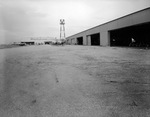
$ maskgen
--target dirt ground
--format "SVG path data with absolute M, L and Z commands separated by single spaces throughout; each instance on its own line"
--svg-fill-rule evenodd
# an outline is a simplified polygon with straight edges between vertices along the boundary
M 73 46 L 69 45 L 63 46 L 57 46 L 44 45 L 40 46 L 31 46 L 7 49 L 1 49 L 0 52 L 0 117 L 150 117 L 150 50 L 140 49 L 112 47 Z

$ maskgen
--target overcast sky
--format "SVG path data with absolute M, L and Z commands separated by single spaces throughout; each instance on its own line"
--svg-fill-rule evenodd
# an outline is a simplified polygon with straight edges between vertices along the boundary
M 145 8 L 150 7 L 150 0 L 0 0 L 0 44 L 5 43 L 7 43 L 15 41 L 20 41 L 25 39 L 25 37 L 47 37 L 45 36 L 55 37 L 59 38 L 59 20 L 61 19 L 65 19 L 66 25 L 65 23 L 66 31 L 66 36 L 70 36 L 71 35 L 87 29 L 95 26 L 109 21 L 117 18 L 134 12 Z

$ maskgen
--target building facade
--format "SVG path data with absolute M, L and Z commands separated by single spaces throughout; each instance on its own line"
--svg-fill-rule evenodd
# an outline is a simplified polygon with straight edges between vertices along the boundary
M 136 43 L 136 46 L 145 46 L 150 45 L 150 8 L 147 8 L 139 11 L 125 16 L 111 21 L 97 26 L 68 37 L 66 39 L 68 44 L 87 45 L 92 46 L 90 45 L 97 46 L 130 46 L 132 42 L 132 39 L 136 40 L 133 42 Z

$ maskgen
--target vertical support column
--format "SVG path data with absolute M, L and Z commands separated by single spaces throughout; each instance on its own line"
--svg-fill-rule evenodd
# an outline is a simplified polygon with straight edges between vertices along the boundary
M 91 36 L 89 34 L 87 37 L 87 45 L 90 46 L 91 46 Z
M 83 35 L 83 45 L 87 45 L 86 42 L 86 35 Z
M 76 39 L 75 38 L 71 39 L 73 40 L 72 44 L 75 45 L 76 43 Z
M 75 40 L 75 44 L 77 45 L 77 38 L 73 39 Z
M 72 40 L 70 39 L 68 39 L 68 43 L 71 44 L 72 42 Z
M 74 40 L 70 39 L 71 41 L 70 45 L 71 44 L 72 46 L 72 41 Z
M 108 31 L 102 31 L 104 32 L 100 32 L 100 42 L 101 46 L 109 46 L 110 42 L 109 38 L 109 34 Z

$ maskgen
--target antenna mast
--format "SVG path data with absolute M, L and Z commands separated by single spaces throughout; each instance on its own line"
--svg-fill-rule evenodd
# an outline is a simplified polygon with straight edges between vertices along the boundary
M 65 41 L 65 20 L 64 19 L 60 19 L 60 39 L 64 39 Z

